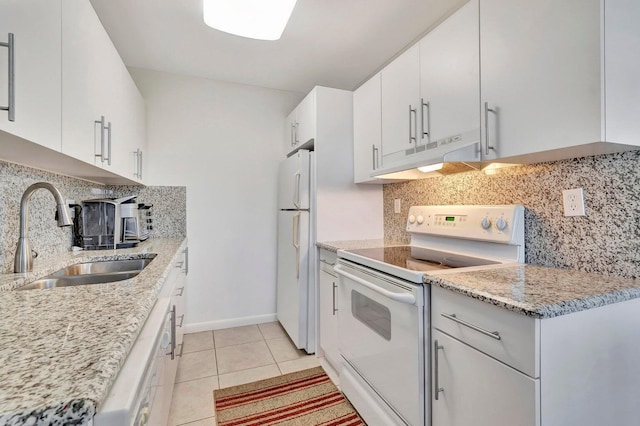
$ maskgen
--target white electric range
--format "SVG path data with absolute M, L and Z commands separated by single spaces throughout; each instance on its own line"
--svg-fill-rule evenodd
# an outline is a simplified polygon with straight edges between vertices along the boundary
M 524 261 L 524 207 L 517 205 L 494 206 L 415 206 L 410 208 L 406 229 L 411 234 L 411 243 L 407 245 L 338 251 L 338 259 L 335 270 L 339 278 L 339 301 L 338 320 L 340 332 L 339 348 L 343 361 L 340 380 L 342 389 L 369 426 L 382 425 L 430 425 L 430 374 L 428 352 L 424 347 L 430 343 L 430 289 L 422 283 L 425 274 L 434 275 L 499 267 Z

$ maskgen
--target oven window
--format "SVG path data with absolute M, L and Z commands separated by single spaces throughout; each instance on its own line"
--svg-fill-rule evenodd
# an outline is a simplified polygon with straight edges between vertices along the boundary
M 351 310 L 353 316 L 385 339 L 391 341 L 391 320 L 390 311 L 387 307 L 352 289 L 351 296 Z

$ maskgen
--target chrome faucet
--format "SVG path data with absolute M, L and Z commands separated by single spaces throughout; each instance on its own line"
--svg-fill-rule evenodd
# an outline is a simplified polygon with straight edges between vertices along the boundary
M 66 204 L 59 190 L 50 183 L 42 182 L 38 182 L 28 187 L 22 196 L 20 208 L 20 235 L 15 255 L 14 268 L 14 272 L 19 273 L 32 271 L 33 261 L 32 251 L 27 238 L 28 224 L 28 203 L 33 193 L 40 188 L 48 190 L 54 197 L 57 204 L 57 222 L 59 227 L 71 226 L 72 224 Z

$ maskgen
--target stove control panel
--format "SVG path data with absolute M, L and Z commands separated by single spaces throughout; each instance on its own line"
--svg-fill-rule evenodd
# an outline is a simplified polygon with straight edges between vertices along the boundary
M 511 244 L 523 237 L 524 229 L 524 208 L 519 205 L 494 205 L 492 206 L 412 206 L 409 211 L 406 227 L 407 232 L 414 234 L 419 234 L 503 243 Z

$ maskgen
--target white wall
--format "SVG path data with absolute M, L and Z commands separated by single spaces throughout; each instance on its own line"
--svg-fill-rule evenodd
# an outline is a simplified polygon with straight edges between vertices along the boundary
M 189 241 L 190 268 L 187 297 L 187 331 L 196 331 L 271 320 L 275 320 L 277 197 L 277 167 L 283 158 L 284 118 L 302 98 L 299 94 L 138 69 L 129 69 L 147 103 L 147 135 L 149 144 L 146 169 L 149 185 L 183 185 L 187 187 L 187 229 Z

